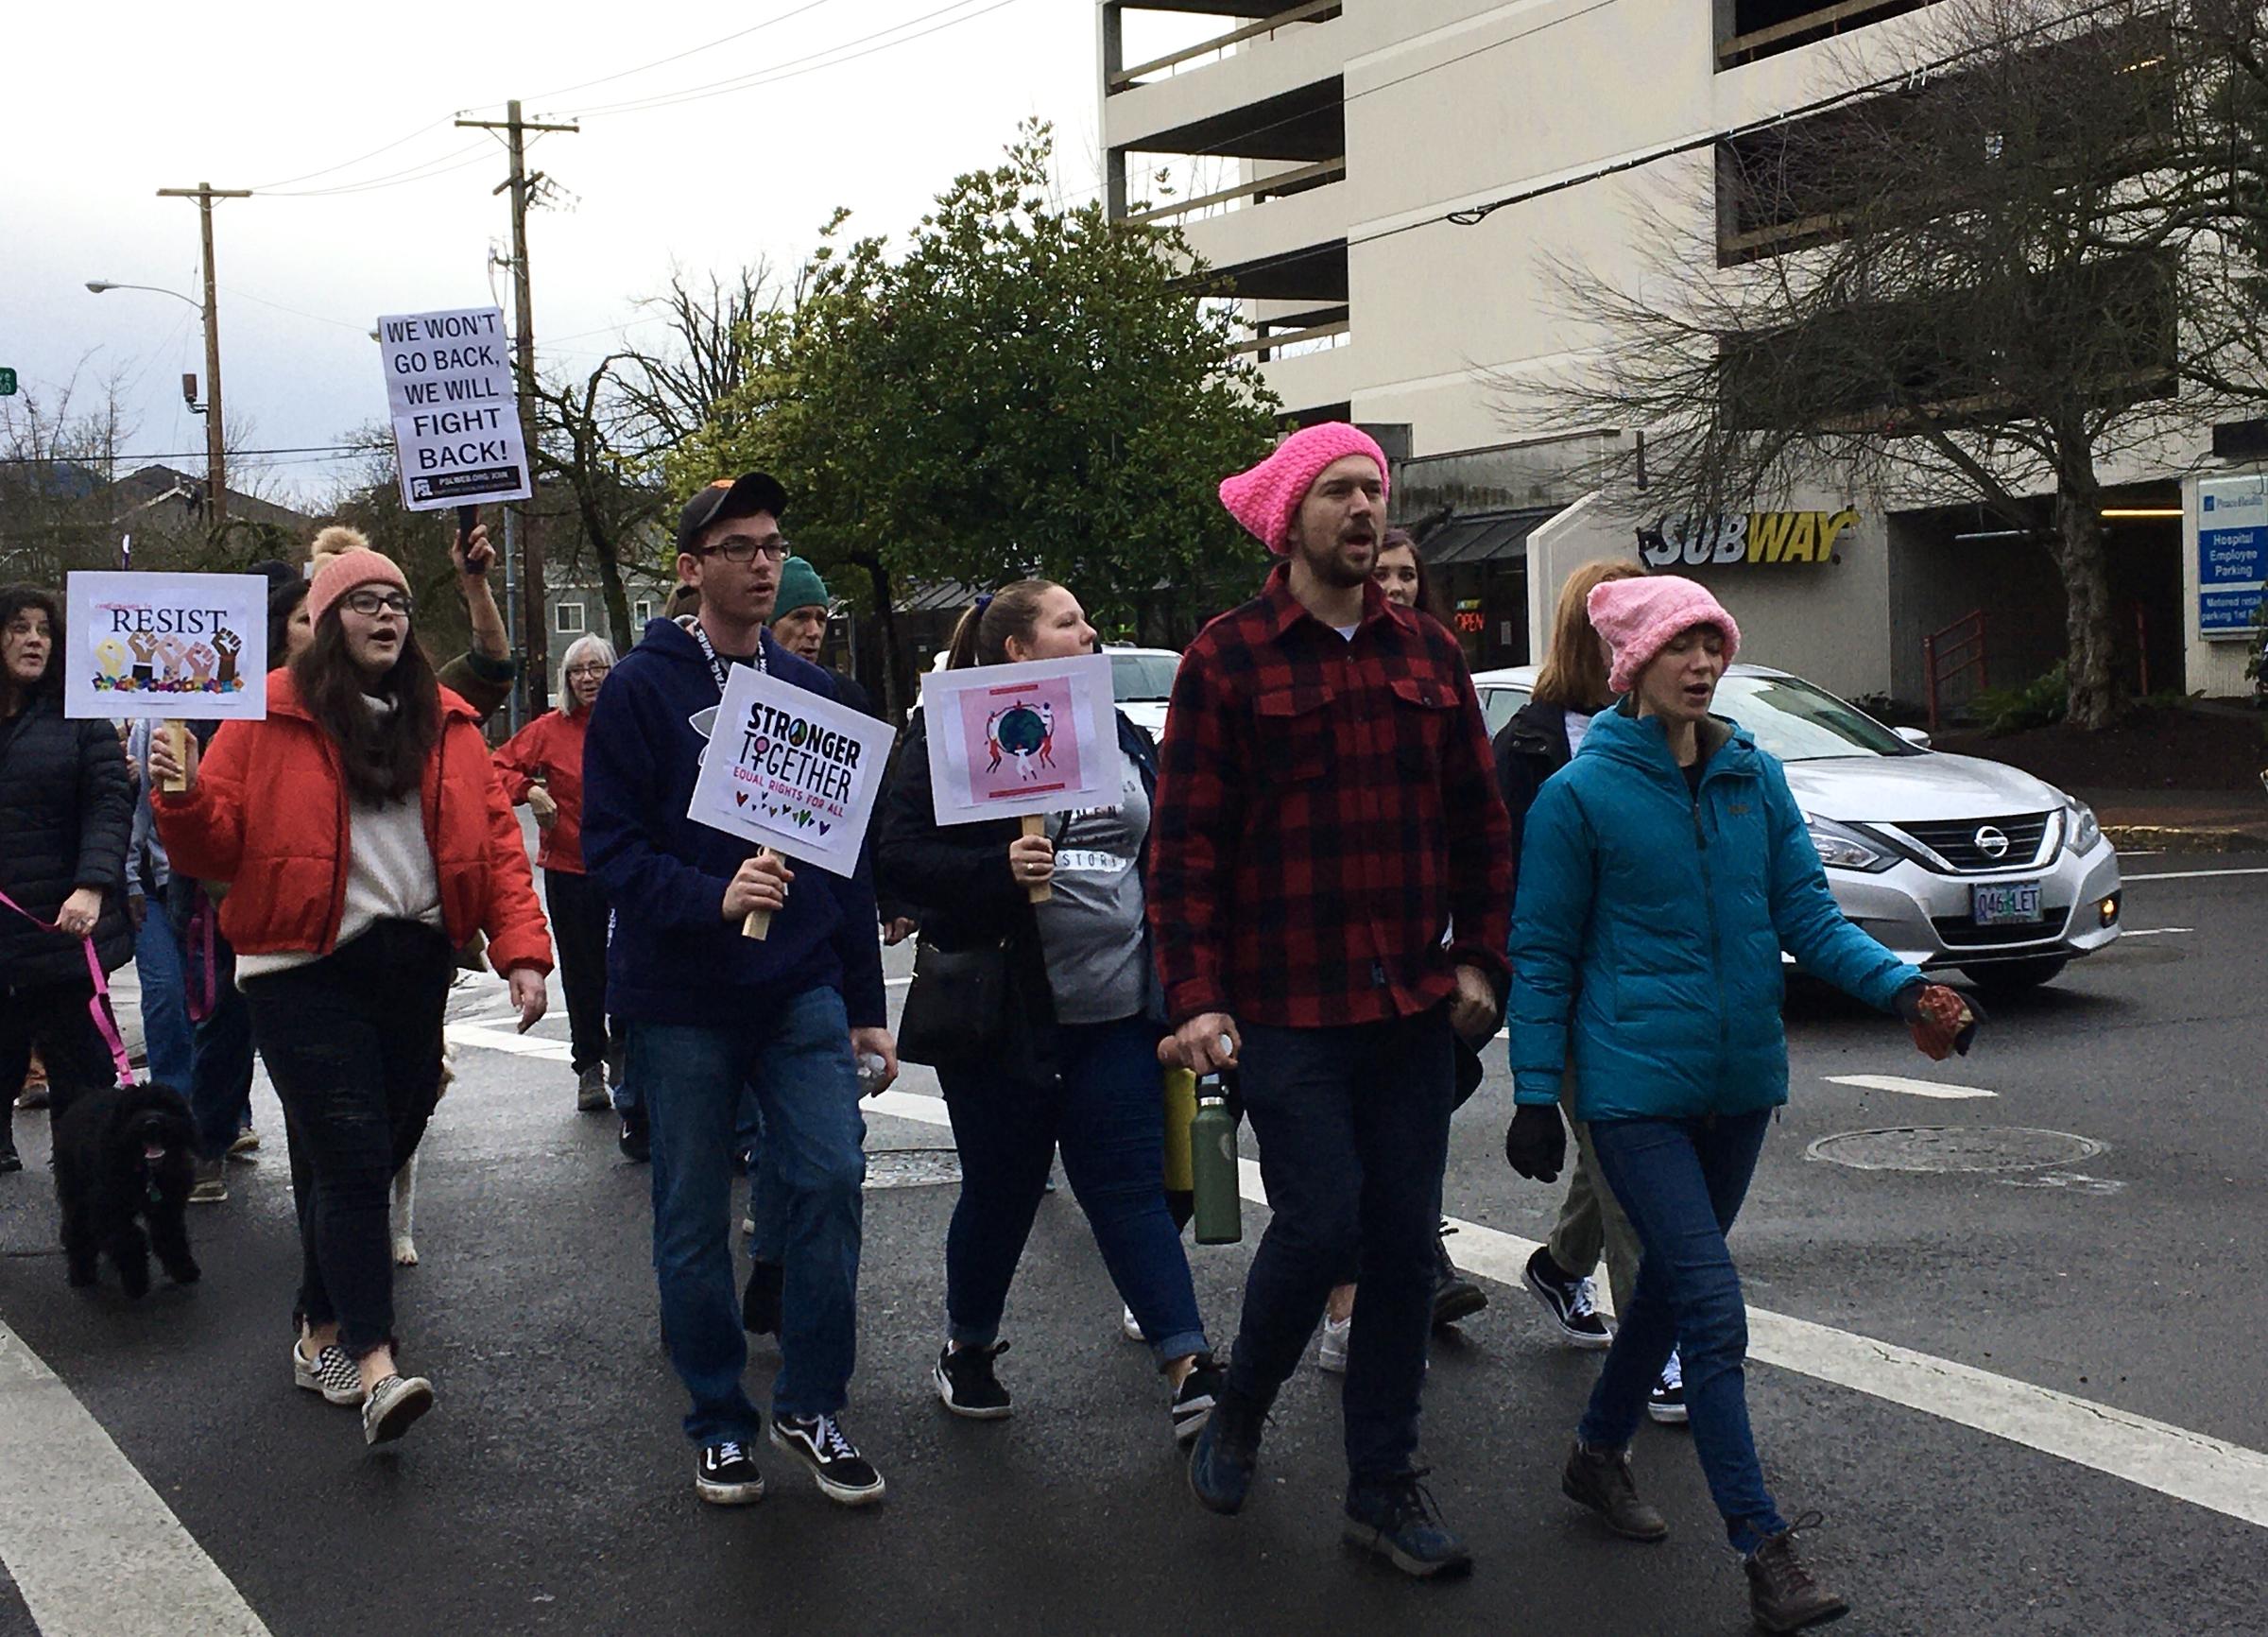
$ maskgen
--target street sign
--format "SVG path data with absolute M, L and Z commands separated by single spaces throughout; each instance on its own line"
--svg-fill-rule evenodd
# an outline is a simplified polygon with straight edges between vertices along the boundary
M 2199 594 L 2199 633 L 2206 638 L 2248 636 L 2252 632 L 2268 577 L 2268 474 L 2253 474 L 2199 480 L 2195 544 Z
M 16 370 L 11 368 L 0 368 L 0 396 L 15 395 L 18 390 L 18 378 Z

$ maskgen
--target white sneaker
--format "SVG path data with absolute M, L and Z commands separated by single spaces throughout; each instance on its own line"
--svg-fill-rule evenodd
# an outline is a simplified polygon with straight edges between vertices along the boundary
M 1349 1341 L 1351 1334 L 1352 1318 L 1339 1319 L 1326 1315 L 1317 1352 L 1317 1366 L 1326 1371 L 1343 1374 L 1347 1369 Z
M 1125 1339 L 1138 1344 L 1146 1344 L 1146 1337 L 1129 1306 L 1122 1308 L 1121 1331 Z
M 319 1392 L 329 1404 L 345 1406 L 360 1404 L 364 1396 L 356 1365 L 336 1343 L 324 1345 L 311 1359 L 295 1341 L 292 1350 L 294 1383 L 300 1388 Z

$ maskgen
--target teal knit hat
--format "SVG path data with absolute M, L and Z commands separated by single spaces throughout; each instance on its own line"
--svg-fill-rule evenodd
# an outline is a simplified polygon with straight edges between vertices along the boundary
M 828 591 L 818 572 L 809 560 L 791 556 L 782 563 L 774 610 L 775 618 L 813 606 L 824 609 L 831 605 Z

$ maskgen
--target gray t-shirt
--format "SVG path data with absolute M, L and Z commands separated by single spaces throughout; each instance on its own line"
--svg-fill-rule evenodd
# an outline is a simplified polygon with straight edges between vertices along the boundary
M 1151 820 L 1151 804 L 1138 766 L 1122 752 L 1122 800 L 1118 806 L 1082 810 L 1050 820 L 1050 831 L 1057 849 L 1052 898 L 1035 908 L 1057 1018 L 1066 1025 L 1108 1023 L 1141 1013 L 1147 1002 L 1148 974 L 1143 943 L 1143 903 L 1138 858 Z

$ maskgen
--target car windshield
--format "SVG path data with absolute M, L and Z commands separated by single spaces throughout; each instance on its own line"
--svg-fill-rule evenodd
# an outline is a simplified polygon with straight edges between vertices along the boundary
M 1502 685 L 1489 685 L 1480 689 L 1480 701 L 1483 707 L 1486 732 L 1492 741 L 1529 700 L 1530 693 L 1524 688 Z
M 1733 675 L 1721 681 L 1713 709 L 1717 715 L 1731 717 L 1750 732 L 1761 748 L 1784 763 L 1874 755 L 1889 757 L 1920 754 L 1920 750 L 1854 707 L 1807 682 L 1787 677 Z
M 1177 664 L 1177 656 L 1160 654 L 1114 653 L 1110 657 L 1115 701 L 1122 703 L 1149 701 L 1163 702 L 1169 699 Z

